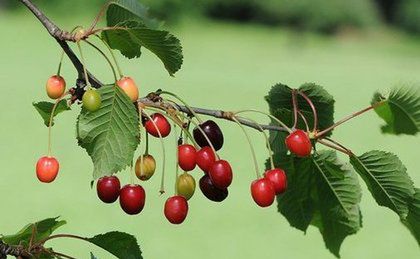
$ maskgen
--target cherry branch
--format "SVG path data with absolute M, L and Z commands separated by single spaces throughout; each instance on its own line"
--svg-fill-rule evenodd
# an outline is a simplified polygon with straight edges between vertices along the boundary
M 21 246 L 12 246 L 7 244 L 0 240 L 0 259 L 6 259 L 8 255 L 13 256 L 17 258 L 22 258 L 26 259 L 27 258 L 31 258 L 31 255 Z

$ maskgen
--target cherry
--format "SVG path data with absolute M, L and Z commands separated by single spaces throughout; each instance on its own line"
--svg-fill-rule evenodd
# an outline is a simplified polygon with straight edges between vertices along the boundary
M 137 101 L 139 97 L 139 93 L 138 88 L 134 81 L 131 77 L 124 77 L 117 81 L 117 85 L 126 93 L 131 100 L 133 102 Z
M 171 126 L 167 119 L 161 114 L 160 113 L 156 113 L 151 116 L 152 120 L 154 121 L 162 136 L 163 137 L 164 137 L 168 136 L 171 131 Z M 158 131 L 152 122 L 153 121 L 148 120 L 145 123 L 145 125 L 146 131 L 150 134 L 155 137 L 159 137 Z
M 261 178 L 252 182 L 251 187 L 251 194 L 254 201 L 261 207 L 267 207 L 271 205 L 274 201 L 275 197 L 275 189 L 271 181 L 265 178 Z
M 180 167 L 181 168 L 185 171 L 192 171 L 196 166 L 196 155 L 197 153 L 195 147 L 189 144 L 178 145 L 178 163 Z
M 155 171 L 156 167 L 156 163 L 154 157 L 150 155 L 141 155 L 137 160 L 135 166 L 135 172 L 138 178 L 143 181 L 146 181 L 152 177 Z
M 63 77 L 62 77 L 58 75 L 53 75 L 55 76 L 51 76 L 47 81 L 46 86 L 47 95 L 52 99 L 57 99 L 61 97 L 64 93 L 66 88 L 66 83 Z
M 100 108 L 101 104 L 101 97 L 97 90 L 93 89 L 88 89 L 83 95 L 82 99 L 83 107 L 87 110 L 91 112 L 97 111 Z
M 168 198 L 166 202 L 165 201 L 164 212 L 165 216 L 171 224 L 181 224 L 185 219 L 188 213 L 188 204 L 186 199 L 182 196 L 174 196 L 169 198 Z
M 220 189 L 216 188 L 208 175 L 205 175 L 200 179 L 199 184 L 200 188 L 203 194 L 210 200 L 216 202 L 220 202 L 226 199 L 228 195 L 228 190 L 227 188 L 223 189 Z
M 296 130 L 287 137 L 285 141 L 288 148 L 291 152 L 295 154 L 299 157 L 304 157 L 309 156 L 312 150 L 312 145 L 310 140 L 307 134 L 302 130 Z
M 284 170 L 278 168 L 274 168 L 276 169 L 267 170 L 264 175 L 265 178 L 269 180 L 270 180 L 274 187 L 275 191 L 276 194 L 280 194 L 284 192 L 286 190 L 287 186 L 287 178 Z
M 97 194 L 100 199 L 101 200 L 105 203 L 111 203 L 115 202 L 118 198 L 120 193 L 120 183 L 119 179 L 115 176 L 105 176 L 100 178 L 97 182 Z
M 198 126 L 206 133 L 206 134 L 216 151 L 222 148 L 224 141 L 223 133 L 219 127 L 215 122 L 211 120 L 208 120 Z M 209 146 L 208 142 L 201 131 L 197 128 L 193 129 L 193 134 L 194 138 L 199 146 L 202 147 Z
M 233 175 L 232 174 L 232 170 L 230 165 L 227 161 L 223 160 L 219 160 L 214 162 L 210 169 L 209 174 L 210 177 L 215 186 L 216 187 L 220 189 L 224 189 L 228 187 L 232 182 Z
M 128 214 L 130 215 L 134 215 L 140 213 L 143 209 L 145 204 L 145 200 L 146 196 L 145 191 L 142 186 L 133 184 L 128 184 L 123 187 L 120 191 L 120 197 L 119 199 L 121 208 Z
M 41 182 L 45 183 L 49 183 L 53 181 L 54 181 L 58 174 L 59 170 L 59 163 L 56 158 L 49 156 L 44 156 L 39 159 L 36 165 L 36 173 L 37 177 Z
M 212 149 L 208 146 L 206 146 L 197 151 L 196 160 L 197 165 L 207 174 L 213 164 L 216 160 L 216 158 L 215 154 Z
M 196 186 L 195 179 L 189 174 L 185 172 L 177 178 L 176 185 L 177 194 L 181 195 L 181 196 L 185 197 L 186 200 L 189 200 L 193 195 L 195 191 Z

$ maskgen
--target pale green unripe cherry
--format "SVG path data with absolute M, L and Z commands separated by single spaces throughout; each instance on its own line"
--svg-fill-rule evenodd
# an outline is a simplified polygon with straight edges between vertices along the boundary
M 185 173 L 182 174 L 177 178 L 176 183 L 177 194 L 182 196 L 186 198 L 188 200 L 192 197 L 195 191 L 196 185 L 195 179 L 189 174 L 185 172 Z
M 101 104 L 101 97 L 99 93 L 94 89 L 88 89 L 84 94 L 82 98 L 83 107 L 87 110 L 91 112 L 97 111 L 100 108 Z

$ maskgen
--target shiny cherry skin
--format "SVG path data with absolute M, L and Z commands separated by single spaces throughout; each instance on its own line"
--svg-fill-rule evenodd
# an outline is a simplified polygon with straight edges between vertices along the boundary
M 139 91 L 137 86 L 134 81 L 131 77 L 124 77 L 117 81 L 117 85 L 124 91 L 131 100 L 133 102 L 137 101 L 139 97 Z
M 281 169 L 277 168 L 269 170 L 267 170 L 264 175 L 265 178 L 271 181 L 275 189 L 275 193 L 278 194 L 284 193 L 287 187 L 287 177 L 285 171 Z
M 186 199 L 182 196 L 175 196 L 168 198 L 166 202 L 165 203 L 164 210 L 164 214 L 170 223 L 175 224 L 180 224 L 184 222 L 188 213 L 188 203 Z
M 291 152 L 299 157 L 306 157 L 310 155 L 312 150 L 312 145 L 309 137 L 307 133 L 302 130 L 297 130 L 293 132 L 286 138 L 285 142 L 288 148 Z
M 163 137 L 165 137 L 169 135 L 171 131 L 171 126 L 167 119 L 162 114 L 156 113 L 151 116 L 152 120 L 154 121 L 162 136 Z M 146 131 L 150 134 L 155 137 L 159 137 L 159 135 L 158 131 L 152 122 L 153 121 L 148 120 L 145 123 L 145 125 Z
M 41 182 L 46 183 L 50 183 L 55 180 L 58 174 L 59 170 L 59 163 L 55 157 L 48 156 L 44 156 L 39 159 L 36 165 L 36 173 L 37 177 Z
M 211 167 L 216 160 L 216 156 L 211 147 L 207 146 L 206 146 L 197 151 L 196 160 L 197 165 L 207 174 L 209 171 Z
M 204 175 L 200 180 L 199 182 L 199 186 L 201 191 L 204 195 L 207 198 L 212 201 L 217 202 L 221 202 L 227 198 L 228 196 L 228 190 L 227 188 L 223 189 L 216 188 L 208 175 Z
M 210 169 L 209 174 L 210 177 L 216 188 L 223 189 L 229 187 L 232 182 L 233 177 L 232 170 L 230 165 L 227 161 L 223 160 L 219 160 L 214 162 Z
M 135 165 L 135 171 L 136 175 L 140 180 L 145 181 L 149 180 L 154 174 L 156 169 L 156 162 L 153 156 L 151 155 L 142 155 L 138 157 L 138 158 Z
M 57 99 L 61 97 L 64 93 L 66 88 L 66 83 L 63 77 L 62 77 L 58 75 L 53 75 L 55 76 L 51 76 L 47 81 L 46 86 L 46 91 L 48 96 L 52 99 Z
M 192 171 L 196 166 L 196 158 L 197 152 L 194 146 L 193 146 L 189 144 L 178 145 L 178 163 L 181 169 L 185 171 Z
M 261 178 L 252 182 L 251 187 L 251 194 L 253 199 L 257 204 L 258 206 L 263 207 L 267 207 L 273 204 L 275 197 L 275 189 L 271 181 L 265 178 Z
M 83 94 L 82 99 L 82 104 L 85 109 L 91 112 L 95 112 L 96 111 L 100 108 L 102 101 L 101 97 L 97 90 L 93 89 L 89 89 Z
M 221 149 L 223 145 L 224 141 L 223 133 L 222 132 L 220 128 L 215 122 L 211 120 L 208 120 L 198 126 L 206 133 L 206 134 L 216 151 Z M 207 140 L 204 136 L 202 132 L 197 128 L 193 129 L 193 134 L 194 138 L 199 146 L 202 147 L 209 146 L 209 144 Z
M 176 181 L 176 186 L 177 194 L 184 197 L 188 200 L 194 195 L 196 187 L 196 183 L 194 178 L 189 174 L 185 172 L 186 173 L 179 175 Z
M 145 200 L 146 196 L 145 191 L 142 186 L 139 185 L 129 184 L 123 187 L 120 191 L 120 195 L 119 199 L 121 208 L 128 214 L 131 215 L 135 215 L 140 213 L 143 209 L 145 204 Z
M 119 179 L 115 176 L 105 176 L 100 178 L 97 182 L 97 194 L 100 200 L 104 202 L 105 203 L 111 203 L 115 202 L 118 198 L 120 193 L 120 189 L 121 187 Z

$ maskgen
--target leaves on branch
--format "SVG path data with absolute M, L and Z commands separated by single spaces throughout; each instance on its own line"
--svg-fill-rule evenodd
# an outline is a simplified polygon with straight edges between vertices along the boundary
M 135 237 L 126 233 L 120 232 L 108 232 L 108 233 L 97 235 L 91 238 L 87 238 L 86 240 L 91 243 L 97 246 L 102 248 L 112 254 L 118 258 L 123 259 L 142 259 L 142 253 Z
M 138 127 L 139 117 L 135 107 L 127 95 L 118 87 L 112 86 L 103 86 L 98 90 L 102 98 L 102 106 L 98 111 L 89 112 L 83 108 L 77 122 L 77 138 L 80 146 L 86 149 L 86 150 L 91 157 L 94 165 L 93 177 L 96 179 L 105 175 L 110 175 L 124 169 L 131 164 L 134 153 L 139 143 L 139 132 Z
M 366 153 L 358 157 L 353 154 L 350 158 L 351 163 L 356 170 L 366 183 L 369 190 L 378 204 L 389 208 L 394 211 L 403 219 L 405 219 L 409 210 L 408 206 L 415 192 L 413 183 L 406 171 L 406 167 L 402 163 L 396 155 L 382 151 L 378 151 L 374 150 Z
M 48 127 L 49 125 L 51 114 L 54 104 L 55 103 L 47 102 L 39 102 L 35 103 L 34 101 L 33 105 L 38 112 L 41 116 L 44 121 L 44 124 Z M 71 108 L 67 105 L 67 101 L 65 100 L 61 100 L 57 105 L 56 109 L 55 109 L 53 118 L 59 114 L 65 111 L 71 110 Z M 52 124 L 53 126 L 54 124 L 54 119 Z
M 409 206 L 409 210 L 408 214 L 406 218 L 402 220 L 403 224 L 407 227 L 416 239 L 418 244 L 420 245 L 420 189 L 416 188 L 415 191 L 416 191 L 411 201 Z
M 387 96 L 382 95 L 377 92 L 374 96 L 372 102 L 373 105 L 380 102 L 384 102 L 383 104 L 376 107 L 375 110 L 378 115 L 387 123 L 381 127 L 383 133 L 393 134 L 398 135 L 402 134 L 415 135 L 420 131 L 420 88 L 418 87 L 403 87 L 393 88 Z
M 57 229 L 62 226 L 66 224 L 66 221 L 62 220 L 58 220 L 58 217 L 54 218 L 50 218 L 34 223 L 27 225 L 23 228 L 17 233 L 13 235 L 2 236 L 0 239 L 9 245 L 28 245 L 30 241 L 32 234 L 35 233 L 35 236 L 33 242 L 39 241 L 44 239 L 48 237 Z
M 106 14 L 107 26 L 111 27 L 121 23 L 129 20 L 141 22 L 150 28 L 157 28 L 161 23 L 155 19 L 150 17 L 147 6 L 140 4 L 138 0 L 114 0 L 109 2 Z

